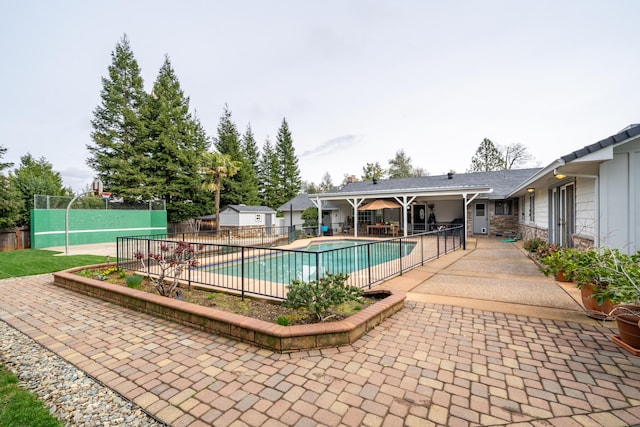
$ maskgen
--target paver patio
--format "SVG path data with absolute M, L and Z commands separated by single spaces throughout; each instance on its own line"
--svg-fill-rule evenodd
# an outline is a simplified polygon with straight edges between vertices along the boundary
M 452 286 L 474 286 L 469 276 L 496 276 L 496 281 L 516 279 L 546 286 L 555 283 L 534 271 L 483 272 L 479 262 L 521 262 L 516 245 L 502 246 L 494 261 L 488 256 L 496 242 L 478 240 L 477 250 L 460 251 L 385 284 L 411 291 L 404 308 L 351 346 L 283 354 L 275 353 L 128 310 L 53 286 L 50 274 L 0 281 L 0 318 L 139 405 L 160 420 L 172 426 L 237 425 L 257 426 L 314 425 L 343 426 L 518 425 L 553 426 L 624 426 L 640 424 L 640 358 L 631 355 L 610 341 L 611 329 L 582 317 L 581 313 L 568 308 L 524 306 L 491 298 L 469 300 L 457 295 L 430 293 L 429 279 L 442 290 L 442 276 L 447 276 Z M 466 263 L 481 271 L 465 272 L 459 268 Z M 567 321 L 548 315 L 567 311 Z

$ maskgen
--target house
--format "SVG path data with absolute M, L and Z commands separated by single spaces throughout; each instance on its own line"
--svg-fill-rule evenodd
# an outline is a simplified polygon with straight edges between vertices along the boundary
M 220 227 L 235 228 L 258 228 L 271 227 L 276 225 L 276 211 L 268 207 L 260 206 L 249 206 L 242 204 L 237 205 L 229 205 L 220 211 Z
M 278 208 L 278 211 L 283 213 L 285 226 L 300 226 L 305 222 L 302 218 L 302 213 L 307 209 L 311 207 L 316 207 L 307 194 L 299 194 Z M 324 204 L 323 212 L 321 224 L 331 225 L 335 232 L 341 231 L 342 224 L 341 223 L 339 213 L 339 207 L 332 204 Z
M 626 253 L 634 253 L 640 249 L 640 175 L 640 125 L 634 124 L 609 137 L 563 156 L 543 168 L 456 174 L 396 179 L 350 182 L 337 191 L 307 196 L 323 217 L 323 211 L 330 210 L 333 221 L 356 224 L 354 235 L 365 233 L 371 224 L 396 222 L 405 236 L 411 233 L 459 223 L 464 225 L 466 236 L 504 236 L 518 233 L 525 237 L 540 237 L 550 242 L 566 246 L 607 246 L 617 248 Z M 385 200 L 396 203 L 399 208 L 373 210 L 362 210 L 372 200 Z
M 387 223 L 397 224 L 402 234 L 406 235 L 452 224 L 467 224 L 467 235 L 501 235 L 516 232 L 519 209 L 511 200 L 507 200 L 507 196 L 521 183 L 539 171 L 535 168 L 531 169 L 509 170 L 460 174 L 450 173 L 445 175 L 366 181 L 349 182 L 338 191 L 308 196 L 309 200 L 323 213 L 330 206 L 335 206 L 338 210 L 332 214 L 339 223 L 349 223 L 354 225 L 354 232 L 356 236 L 365 232 L 374 224 Z M 395 204 L 398 208 L 391 208 L 368 210 L 366 205 L 375 200 L 386 200 Z
M 563 156 L 553 162 L 522 183 L 507 196 L 519 200 L 523 207 L 519 221 L 519 227 L 524 237 L 541 237 L 552 243 L 568 246 L 606 246 L 619 249 L 626 253 L 634 253 L 640 249 L 640 164 L 640 124 L 634 124 L 609 137 Z

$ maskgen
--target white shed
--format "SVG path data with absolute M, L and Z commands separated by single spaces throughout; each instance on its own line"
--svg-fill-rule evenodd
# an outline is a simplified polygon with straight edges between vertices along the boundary
M 270 227 L 275 225 L 276 211 L 268 207 L 260 206 L 249 206 L 242 204 L 238 205 L 229 205 L 220 211 L 220 227 Z

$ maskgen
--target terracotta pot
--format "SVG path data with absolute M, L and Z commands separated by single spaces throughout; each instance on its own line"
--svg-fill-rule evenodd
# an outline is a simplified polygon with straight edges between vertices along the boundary
M 567 278 L 562 270 L 560 270 L 556 273 L 555 278 L 555 280 L 559 282 L 570 282 L 571 280 Z
M 622 306 L 619 306 L 619 314 L 616 315 L 616 322 L 618 327 L 620 340 L 634 349 L 640 349 L 640 327 L 638 323 L 640 320 L 640 306 L 634 305 L 626 305 Z M 626 308 L 631 312 L 627 313 Z
M 608 318 L 608 314 L 617 306 L 607 299 L 606 299 L 601 306 L 597 305 L 597 301 L 592 298 L 593 292 L 596 285 L 592 284 L 585 284 L 581 286 L 581 292 L 582 302 L 586 311 L 587 316 L 600 320 Z

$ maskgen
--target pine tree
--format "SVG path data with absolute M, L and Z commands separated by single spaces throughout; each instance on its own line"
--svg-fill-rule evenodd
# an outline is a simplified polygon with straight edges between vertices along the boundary
M 14 165 L 11 163 L 2 163 L 1 161 L 7 151 L 6 147 L 0 146 L 0 229 L 14 226 L 20 215 L 20 210 L 22 206 L 22 201 L 20 197 L 20 193 L 14 188 L 9 178 L 4 175 L 3 171 Z
M 279 183 L 278 181 L 279 194 L 278 207 L 299 194 L 301 187 L 301 182 L 300 171 L 298 165 L 298 160 L 295 153 L 292 136 L 287 123 L 286 119 L 283 118 L 282 123 L 277 135 L 275 149 L 280 166 Z
M 472 159 L 471 167 L 470 167 L 469 172 L 493 171 L 505 169 L 504 159 L 501 153 L 491 140 L 484 138 Z
M 220 119 L 218 127 L 218 135 L 215 142 L 215 148 L 219 153 L 228 155 L 231 159 L 240 163 L 240 170 L 233 176 L 228 177 L 223 180 L 223 188 L 221 196 L 221 205 L 238 204 L 253 204 L 258 203 L 257 193 L 257 189 L 254 185 L 255 179 L 247 163 L 241 143 L 239 133 L 236 126 L 231 117 L 231 112 L 227 104 L 225 104 L 223 114 Z
M 253 134 L 252 129 L 249 123 L 242 138 L 242 149 L 245 162 L 244 168 L 246 169 L 247 175 L 247 180 L 246 185 L 248 190 L 247 193 L 248 198 L 245 203 L 248 205 L 257 205 L 261 202 L 258 197 L 259 187 L 258 175 L 259 159 L 260 156 L 258 147 Z
M 147 182 L 155 196 L 166 200 L 169 222 L 178 222 L 204 214 L 203 207 L 194 201 L 202 198 L 200 167 L 209 144 L 207 137 L 198 119 L 192 117 L 189 111 L 189 98 L 184 95 L 170 61 L 167 55 L 156 79 L 147 109 L 147 121 L 149 129 L 149 142 L 150 166 L 146 172 L 150 178 Z
M 268 137 L 267 138 L 262 149 L 258 171 L 258 178 L 261 184 L 259 194 L 261 205 L 270 207 L 277 210 L 284 202 L 280 203 L 281 199 L 279 195 L 279 180 L 280 178 L 278 157 Z
M 411 158 L 406 154 L 404 150 L 400 150 L 396 152 L 396 153 L 394 158 L 389 160 L 389 167 L 388 172 L 389 178 L 406 178 L 414 176 L 413 168 L 411 162 Z
M 43 156 L 39 159 L 35 159 L 30 153 L 21 157 L 20 165 L 11 173 L 9 174 L 9 178 L 14 189 L 18 191 L 23 202 L 23 206 L 21 210 L 17 225 L 26 225 L 30 224 L 30 212 L 34 207 L 34 195 L 45 195 L 60 196 L 72 194 L 72 191 L 63 187 L 62 178 L 59 172 L 53 171 L 53 166 Z
M 94 145 L 86 145 L 90 155 L 86 162 L 103 182 L 105 189 L 127 199 L 148 198 L 152 195 L 145 191 L 145 173 L 148 161 L 146 154 L 146 128 L 142 112 L 147 98 L 143 85 L 140 69 L 131 49 L 128 38 L 124 35 L 111 54 L 112 62 L 108 69 L 108 77 L 102 77 L 101 103 L 93 112 L 94 116 L 91 122 L 93 129 L 91 136 Z

